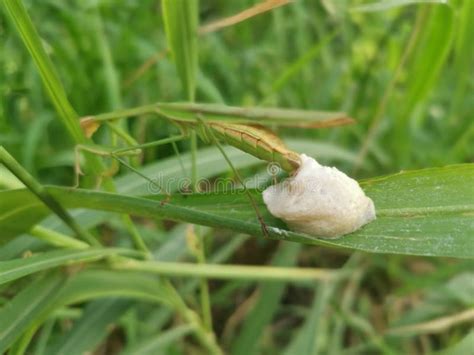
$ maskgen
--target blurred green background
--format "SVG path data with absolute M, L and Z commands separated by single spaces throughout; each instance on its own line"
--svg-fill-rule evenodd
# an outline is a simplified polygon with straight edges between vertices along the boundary
M 420 4 L 381 8 L 360 8 L 366 1 L 333 0 L 307 1 L 295 2 L 230 27 L 199 37 L 199 69 L 197 101 L 242 106 L 274 106 L 292 108 L 343 111 L 358 121 L 352 126 L 317 130 L 281 129 L 281 137 L 320 143 L 323 159 L 358 178 L 371 177 L 410 169 L 474 162 L 474 1 L 451 0 L 446 4 Z M 257 287 L 248 282 L 211 282 L 214 328 L 224 347 L 235 353 L 304 353 L 389 353 L 428 353 L 453 346 L 447 353 L 464 352 L 474 341 L 469 324 L 456 325 L 432 332 L 419 332 L 413 337 L 382 337 L 378 331 L 392 325 L 412 324 L 454 313 L 472 304 L 474 281 L 471 262 L 432 258 L 353 254 L 343 251 L 300 247 L 294 244 L 252 240 L 239 236 L 241 243 L 228 255 L 234 263 L 270 263 L 276 249 L 275 263 L 323 267 L 340 267 L 347 261 L 356 270 L 352 279 L 343 284 L 313 287 L 264 284 Z M 30 1 L 24 2 L 62 81 L 73 107 L 82 116 L 160 101 L 179 101 L 184 97 L 174 64 L 167 52 L 160 2 L 155 0 L 129 1 Z M 34 64 L 4 12 L 0 13 L 0 141 L 22 165 L 43 183 L 73 185 L 73 142 L 56 116 Z M 162 330 L 172 328 L 173 324 L 161 310 L 142 305 L 135 307 L 117 321 L 120 325 L 103 343 L 101 352 L 115 353 L 122 348 L 140 345 Z M 239 12 L 253 5 L 255 1 L 200 0 L 200 21 L 204 24 Z M 129 122 L 129 131 L 140 143 L 167 137 L 175 129 L 163 121 L 140 118 Z M 144 164 L 175 154 L 169 146 L 146 151 Z M 159 243 L 179 236 L 183 246 L 184 227 L 180 224 L 171 230 L 164 223 Z M 101 232 L 108 238 L 120 238 L 123 228 L 113 219 Z M 188 353 L 192 347 L 182 346 L 177 335 L 172 345 L 167 343 L 169 353 Z M 253 297 L 254 310 L 242 310 L 239 305 Z M 306 349 L 316 329 L 319 335 L 318 344 Z M 97 136 L 97 143 L 108 144 L 108 135 Z M 151 240 L 157 234 L 143 227 L 143 232 Z M 180 143 L 181 151 L 189 150 L 188 142 Z M 54 329 L 58 336 L 68 325 Z M 386 1 L 395 5 L 403 5 L 403 1 Z M 339 152 L 345 159 L 334 159 Z M 318 159 L 317 149 L 311 153 Z M 244 326 L 248 331 L 236 332 Z

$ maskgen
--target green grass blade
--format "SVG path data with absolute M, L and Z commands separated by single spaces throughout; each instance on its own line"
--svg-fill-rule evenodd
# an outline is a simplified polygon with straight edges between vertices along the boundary
M 452 65 L 456 73 L 456 89 L 451 102 L 451 106 L 450 119 L 451 123 L 457 123 L 461 121 L 462 110 L 458 110 L 463 104 L 467 102 L 466 97 L 469 97 L 470 83 L 470 76 L 466 76 L 465 73 L 470 72 L 474 64 L 474 47 L 472 44 L 472 38 L 474 38 L 474 26 L 471 25 L 474 23 L 474 1 L 463 1 L 456 4 L 459 6 L 455 11 L 457 16 L 455 20 L 456 24 L 456 30 L 454 46 L 454 61 Z M 463 132 L 469 134 L 464 129 Z M 467 120 L 468 113 L 465 118 Z
M 279 306 L 281 298 L 286 287 L 286 283 L 263 283 L 261 286 L 260 295 L 257 301 L 243 323 L 241 331 L 231 346 L 231 353 L 235 355 L 259 354 L 259 346 L 261 342 L 262 335 L 265 328 L 271 321 Z M 272 265 L 277 266 L 293 266 L 297 261 L 297 257 L 301 247 L 300 245 L 294 244 L 281 243 L 279 248 L 272 261 Z
M 96 245 L 100 244 L 85 230 L 78 224 L 76 222 L 57 200 L 54 199 L 35 178 L 31 175 L 0 145 L 0 162 L 4 165 L 20 180 L 24 183 L 26 187 L 32 191 L 36 196 L 40 200 L 67 225 L 74 231 L 79 238 L 92 245 Z
M 34 227 L 29 230 L 29 233 L 36 238 L 54 246 L 63 248 L 80 249 L 85 249 L 89 247 L 88 244 L 76 239 L 50 229 L 45 228 L 39 225 L 35 225 Z
M 320 284 L 316 287 L 312 307 L 308 310 L 308 314 L 305 323 L 294 337 L 290 344 L 285 351 L 285 355 L 298 354 L 322 354 L 321 348 L 324 341 L 328 336 L 328 314 L 327 314 L 331 299 L 333 295 L 336 284 L 333 282 L 325 282 Z
M 406 172 L 364 181 L 360 184 L 376 205 L 377 219 L 358 231 L 335 240 L 321 239 L 315 237 L 288 231 L 282 222 L 272 217 L 265 208 L 260 195 L 254 192 L 271 238 L 294 241 L 309 244 L 342 247 L 370 252 L 468 258 L 474 258 L 474 250 L 470 248 L 471 237 L 474 232 L 473 214 L 474 210 L 474 191 L 469 187 L 474 185 L 474 164 L 464 164 L 445 167 Z M 49 192 L 65 206 L 71 208 L 87 208 L 117 212 L 124 212 L 152 218 L 164 218 L 215 227 L 222 227 L 254 235 L 261 235 L 260 225 L 256 222 L 253 210 L 249 209 L 246 196 L 238 193 L 233 194 L 225 193 L 201 194 L 181 196 L 175 195 L 166 203 L 161 203 L 166 196 L 153 196 L 142 198 L 84 190 L 74 190 L 55 187 L 47 188 Z M 31 192 L 24 190 L 0 192 L 0 196 L 4 195 L 21 200 Z M 15 221 L 15 215 L 3 219 L 2 224 L 7 226 Z M 36 215 L 40 212 L 32 210 Z M 34 206 L 39 209 L 44 206 Z
M 197 34 L 199 19 L 199 4 L 198 0 L 162 0 L 162 6 L 163 16 L 168 45 L 170 49 L 187 98 L 190 102 L 195 100 L 196 85 L 196 81 L 198 70 L 198 57 Z M 198 171 L 197 166 L 197 138 L 195 132 L 191 132 L 190 140 L 191 152 L 191 187 L 194 191 L 196 184 Z M 207 284 L 203 283 L 201 294 L 208 297 L 208 291 Z M 209 304 L 206 313 L 206 319 L 210 319 Z M 201 261 L 205 260 L 203 251 Z
M 53 64 L 45 51 L 38 33 L 35 28 L 21 0 L 6 0 L 2 2 L 12 22 L 16 28 L 22 40 L 33 59 L 37 67 L 49 96 L 62 122 L 67 129 L 69 133 L 77 143 L 84 143 L 85 139 L 80 128 L 77 115 L 68 100 L 64 89 L 55 70 Z
M 469 353 L 474 347 L 474 330 L 471 330 L 467 335 L 463 337 L 460 341 L 453 345 L 449 346 L 449 347 L 433 354 L 437 355 L 461 355 Z
M 92 302 L 85 307 L 84 312 L 80 319 L 76 321 L 72 329 L 64 334 L 57 340 L 56 344 L 46 351 L 50 354 L 81 355 L 93 351 L 109 333 L 112 328 L 111 325 L 117 321 L 132 305 L 134 301 L 116 298 L 114 299 L 101 299 Z
M 174 344 L 180 339 L 193 331 L 192 327 L 188 325 L 180 325 L 169 330 L 161 332 L 149 339 L 142 341 L 136 345 L 128 349 L 125 349 L 122 355 L 133 355 L 137 354 L 144 355 L 154 355 L 160 353 L 165 353 L 167 346 Z
M 420 44 L 413 56 L 413 60 L 409 72 L 416 75 L 412 76 L 417 80 L 412 80 L 407 94 L 406 109 L 405 113 L 410 113 L 414 108 L 416 104 L 422 102 L 433 87 L 450 51 L 454 33 L 454 16 L 452 8 L 448 6 L 436 6 L 431 9 L 432 13 L 426 27 L 423 31 L 422 37 L 419 42 Z
M 108 297 L 118 297 L 136 299 L 144 301 L 164 303 L 170 305 L 174 304 L 173 296 L 162 282 L 155 277 L 135 273 L 94 270 L 88 270 L 70 277 L 64 284 L 64 278 L 55 274 L 43 279 L 39 279 L 18 294 L 0 310 L 0 352 L 4 352 L 9 346 L 27 330 L 39 327 L 51 314 L 55 310 L 68 305 L 93 299 Z
M 420 4 L 427 3 L 447 4 L 449 0 L 385 0 L 383 1 L 376 1 L 362 5 L 354 6 L 350 8 L 351 11 L 360 12 L 375 12 L 388 10 L 394 8 L 403 6 Z
M 43 278 L 39 278 L 21 291 L 11 300 L 0 309 L 0 353 L 4 353 L 11 345 L 15 340 L 19 338 L 32 322 L 34 322 L 44 309 L 53 303 L 58 289 L 63 281 L 63 278 L 55 274 Z
M 290 232 L 287 236 L 277 229 L 272 230 L 273 237 L 316 244 L 323 244 L 376 252 L 437 256 L 474 257 L 474 251 L 469 247 L 474 227 L 472 215 L 474 210 L 474 190 L 469 187 L 474 185 L 474 164 L 467 164 L 439 168 L 411 171 L 365 181 L 362 185 L 368 195 L 374 200 L 378 215 L 378 219 L 357 232 L 334 241 L 320 240 Z M 198 196 L 196 202 L 203 211 L 196 218 L 196 222 L 201 221 L 208 225 L 225 226 L 260 236 L 260 228 L 258 224 L 249 222 L 253 219 L 252 211 L 244 207 L 247 203 L 244 196 L 226 196 L 231 202 L 228 207 L 219 204 L 224 199 L 221 195 L 216 198 Z M 238 205 L 242 207 L 235 217 L 230 214 L 229 209 L 239 209 Z M 152 216 L 159 216 L 159 209 L 147 213 Z M 187 210 L 185 218 L 191 217 L 194 211 Z M 270 225 L 282 226 L 275 220 Z M 273 219 L 266 214 L 265 221 Z M 221 220 L 218 212 L 219 208 L 223 216 Z M 207 211 L 203 206 L 207 204 Z
M 332 41 L 338 32 L 336 31 L 329 35 L 322 40 L 313 45 L 311 48 L 295 61 L 288 66 L 274 81 L 271 86 L 271 91 L 269 96 L 279 91 L 287 82 L 293 78 L 309 64 L 313 60 L 318 56 L 323 48 L 327 46 L 330 41 Z M 266 102 L 266 99 L 262 100 Z
M 175 62 L 178 74 L 180 78 L 188 100 L 194 101 L 198 66 L 197 32 L 199 19 L 198 18 L 198 0 L 162 0 L 162 6 L 163 16 L 168 44 Z
M 173 304 L 173 300 L 170 296 L 161 280 L 154 276 L 133 272 L 109 270 L 86 270 L 69 279 L 62 289 L 58 293 L 58 299 L 54 306 L 54 310 L 68 305 L 86 301 L 93 299 L 108 297 L 116 297 L 129 298 L 149 302 L 155 302 L 169 304 Z M 45 310 L 51 312 L 53 309 Z
M 0 284 L 2 284 L 25 276 L 34 273 L 55 267 L 80 263 L 96 261 L 112 255 L 126 255 L 131 253 L 131 251 L 124 249 L 109 248 L 105 249 L 90 249 L 77 251 L 59 250 L 46 252 L 26 258 L 16 259 L 8 261 L 0 262 Z
M 452 45 L 455 32 L 455 20 L 453 10 L 450 6 L 446 5 L 434 6 L 430 9 L 429 17 L 425 26 L 420 36 L 416 50 L 413 54 L 411 63 L 408 67 L 407 71 L 410 78 L 413 78 L 408 83 L 408 87 L 405 98 L 395 125 L 396 129 L 396 133 L 393 137 L 393 143 L 396 148 L 400 150 L 400 156 L 407 160 L 410 154 L 410 137 L 407 135 L 409 124 L 413 127 L 419 129 L 425 120 L 427 115 L 419 115 L 416 117 L 412 117 L 417 107 L 425 101 L 429 94 L 436 86 L 437 80 L 450 52 Z
M 155 273 L 160 275 L 184 277 L 197 277 L 223 279 L 248 280 L 277 281 L 298 282 L 335 279 L 341 276 L 329 269 L 305 268 L 289 268 L 240 265 L 219 265 L 169 262 L 151 261 L 143 261 L 118 259 L 112 263 L 112 268 L 118 270 L 123 270 Z
M 81 130 L 78 116 L 68 99 L 66 93 L 52 62 L 48 56 L 41 42 L 41 39 L 32 22 L 21 0 L 6 0 L 2 2 L 11 20 L 18 32 L 23 42 L 31 56 L 38 70 L 49 97 L 54 106 L 59 118 L 76 144 L 85 144 L 88 140 Z M 97 176 L 103 169 L 102 163 L 98 157 L 86 153 L 86 164 L 88 169 Z
M 0 245 L 4 244 L 16 236 L 22 233 L 27 232 L 39 221 L 40 221 L 51 212 L 46 208 L 42 208 L 43 204 L 36 196 L 31 193 L 27 194 L 17 195 L 16 190 L 10 190 L 8 191 L 2 191 L 2 197 L 0 200 L 0 220 L 2 235 L 0 241 Z M 58 224 L 62 224 L 59 219 L 58 220 Z
M 36 341 L 34 350 L 33 355 L 47 355 L 46 350 L 47 344 L 53 332 L 53 330 L 55 323 L 55 319 L 51 319 L 47 321 L 46 321 L 44 325 L 42 326 L 41 331 Z

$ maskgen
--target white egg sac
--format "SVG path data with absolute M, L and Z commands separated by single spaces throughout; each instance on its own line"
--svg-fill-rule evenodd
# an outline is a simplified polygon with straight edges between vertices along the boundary
M 317 161 L 303 154 L 300 156 L 302 164 L 295 175 L 278 184 L 268 187 L 263 193 L 263 199 L 271 214 L 285 221 L 291 230 L 321 237 L 337 237 L 355 231 L 376 218 L 373 201 L 365 195 L 357 182 L 334 167 L 321 166 Z

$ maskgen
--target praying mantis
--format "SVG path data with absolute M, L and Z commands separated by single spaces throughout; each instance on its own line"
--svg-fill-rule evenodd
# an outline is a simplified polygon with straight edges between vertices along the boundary
M 169 121 L 180 129 L 181 134 L 152 142 L 115 149 L 94 145 L 81 145 L 76 147 L 76 160 L 75 169 L 77 178 L 81 173 L 79 159 L 80 150 L 103 156 L 110 156 L 133 170 L 143 177 L 149 179 L 123 161 L 120 157 L 137 155 L 143 149 L 164 144 L 173 144 L 188 137 L 190 131 L 194 131 L 204 142 L 216 145 L 233 171 L 236 177 L 242 185 L 255 211 L 263 232 L 267 236 L 265 225 L 253 197 L 245 188 L 239 174 L 226 154 L 220 142 L 229 144 L 260 159 L 277 164 L 284 170 L 290 174 L 299 168 L 300 164 L 299 154 L 287 148 L 281 139 L 268 128 L 274 126 L 306 128 L 307 129 L 339 126 L 354 123 L 354 120 L 343 113 L 270 108 L 246 108 L 221 105 L 196 103 L 158 103 L 129 109 L 85 117 L 81 121 L 81 126 L 87 136 L 91 137 L 101 124 L 109 124 L 117 120 L 147 114 L 154 114 Z

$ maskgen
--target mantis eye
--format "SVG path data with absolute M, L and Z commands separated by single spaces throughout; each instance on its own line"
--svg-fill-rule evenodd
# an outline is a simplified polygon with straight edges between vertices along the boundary
M 300 157 L 302 163 L 295 175 L 278 184 L 268 187 L 263 193 L 264 201 L 271 214 L 285 221 L 292 230 L 320 237 L 336 237 L 353 232 L 376 218 L 375 208 L 372 200 L 367 197 L 357 182 L 334 167 L 321 166 L 317 161 L 303 154 Z

